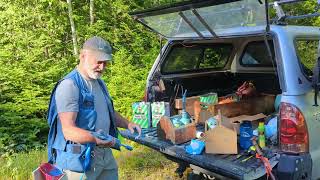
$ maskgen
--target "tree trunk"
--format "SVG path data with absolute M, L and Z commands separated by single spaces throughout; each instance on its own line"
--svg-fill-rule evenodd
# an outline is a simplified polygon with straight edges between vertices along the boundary
M 68 6 L 68 11 L 69 17 L 71 28 L 72 36 L 73 44 L 74 56 L 78 57 L 77 41 L 76 31 L 75 26 L 73 19 L 72 7 L 72 3 L 71 0 L 67 0 Z
M 94 22 L 94 0 L 90 0 L 90 24 L 91 26 Z

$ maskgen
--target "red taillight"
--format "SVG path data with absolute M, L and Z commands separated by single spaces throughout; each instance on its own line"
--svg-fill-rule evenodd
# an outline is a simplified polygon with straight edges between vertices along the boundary
M 280 140 L 281 150 L 285 152 L 297 153 L 308 152 L 309 150 L 309 145 L 308 132 L 306 124 L 304 117 L 299 109 L 295 106 L 289 103 L 281 103 L 280 108 Z

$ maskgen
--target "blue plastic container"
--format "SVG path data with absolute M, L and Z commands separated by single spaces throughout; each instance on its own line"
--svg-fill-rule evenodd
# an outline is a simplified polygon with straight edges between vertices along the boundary
M 252 147 L 251 137 L 252 139 L 253 135 L 252 125 L 250 121 L 243 121 L 240 126 L 240 146 L 241 148 L 246 150 L 250 148 L 251 145 Z

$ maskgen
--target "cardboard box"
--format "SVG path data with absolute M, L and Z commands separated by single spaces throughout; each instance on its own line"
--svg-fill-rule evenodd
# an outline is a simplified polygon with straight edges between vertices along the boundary
M 201 110 L 199 114 L 199 119 L 194 121 L 197 123 L 200 124 L 205 124 L 206 121 L 211 117 L 213 117 L 211 113 L 207 110 Z
M 186 110 L 192 117 L 194 114 L 194 102 L 198 100 L 199 102 L 200 96 L 193 96 L 191 97 L 187 97 L 186 100 Z M 179 110 L 182 110 L 183 106 L 182 99 L 175 99 L 175 108 Z
M 148 102 L 135 102 L 137 103 L 133 103 L 132 107 L 133 113 L 132 122 L 133 122 L 140 125 L 142 129 L 143 128 L 147 128 L 151 127 L 151 120 L 150 107 L 150 103 Z
M 169 118 L 170 114 L 170 106 L 168 102 L 153 102 L 151 105 L 152 122 L 152 127 L 157 127 L 157 125 L 160 120 L 162 116 L 168 116 Z
M 186 100 L 186 110 L 191 116 L 195 116 L 196 114 L 194 111 L 194 104 L 197 100 L 197 102 L 201 102 L 203 104 L 210 105 L 215 104 L 218 102 L 218 98 L 217 93 L 208 93 L 203 95 L 197 96 L 187 97 Z M 175 108 L 179 110 L 181 110 L 183 107 L 182 99 L 176 99 L 175 102 Z
M 237 138 L 237 134 L 235 130 L 225 127 L 221 124 L 221 120 L 222 116 L 221 115 L 217 118 L 218 120 L 218 126 L 212 129 L 208 129 L 207 124 L 206 122 L 205 131 L 205 147 L 205 151 L 206 153 L 217 154 L 238 154 Z
M 269 114 L 273 112 L 274 112 L 274 104 L 275 96 L 273 95 L 265 95 L 267 94 L 256 97 L 253 97 L 248 99 L 244 99 L 240 101 L 223 104 L 210 105 L 208 108 L 212 115 L 216 115 L 218 114 L 218 110 L 220 110 L 222 115 L 226 117 L 234 117 L 239 116 L 244 114 L 249 115 L 255 115 L 261 113 Z
M 208 112 L 208 108 L 207 108 L 203 106 L 202 106 L 200 101 L 195 101 L 194 104 L 194 118 L 196 123 L 199 124 L 205 124 L 206 120 L 207 120 L 211 117 L 213 116 L 209 110 Z
M 218 97 L 217 93 L 209 93 L 207 94 L 199 96 L 201 97 L 199 98 L 201 103 L 204 104 L 209 105 L 213 104 L 217 104 L 218 102 Z
M 225 118 L 227 117 L 222 118 L 222 125 L 230 129 L 234 129 L 237 133 L 238 135 L 239 133 L 240 124 L 244 121 L 251 121 L 252 123 L 252 128 L 253 130 L 257 128 L 258 126 L 258 120 L 266 118 L 267 116 L 261 113 L 258 114 L 250 116 L 248 115 L 243 115 L 231 118 Z
M 186 106 L 193 106 L 194 101 L 199 100 L 200 98 L 200 96 L 194 96 L 190 97 L 186 97 Z M 178 109 L 182 109 L 183 107 L 182 98 L 178 98 L 180 99 L 175 99 L 175 108 Z
M 170 117 L 170 118 L 166 116 L 162 116 L 162 117 L 157 125 L 157 128 L 158 138 L 162 140 L 169 140 L 174 144 L 179 144 L 184 143 L 193 139 L 196 137 L 196 127 L 195 123 L 191 123 L 180 127 L 179 128 L 175 128 L 171 120 L 173 118 L 178 117 L 182 117 L 178 115 L 176 116 Z

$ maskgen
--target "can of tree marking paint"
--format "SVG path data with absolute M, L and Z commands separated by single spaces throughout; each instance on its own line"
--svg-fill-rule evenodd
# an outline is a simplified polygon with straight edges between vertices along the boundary
M 204 132 L 200 131 L 196 131 L 196 138 L 200 139 L 204 137 Z

